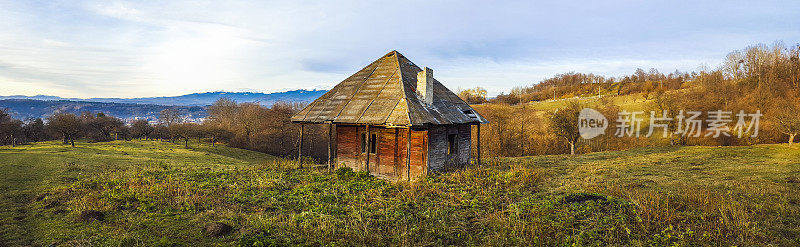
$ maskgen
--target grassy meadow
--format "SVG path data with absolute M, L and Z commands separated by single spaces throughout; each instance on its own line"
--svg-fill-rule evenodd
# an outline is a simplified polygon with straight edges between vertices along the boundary
M 251 151 L 193 143 L 186 149 L 183 145 L 154 141 L 117 141 L 105 143 L 77 143 L 75 149 L 53 141 L 15 147 L 0 146 L 0 246 L 32 245 L 37 246 L 189 246 L 374 245 L 434 246 L 447 245 L 555 245 L 588 246 L 601 245 L 666 246 L 723 245 L 756 246 L 765 245 L 800 246 L 800 146 L 760 145 L 748 147 L 664 147 L 593 153 L 575 156 L 559 155 L 493 159 L 482 166 L 427 177 L 414 182 L 389 182 L 343 169 L 329 172 L 324 169 L 295 169 L 293 162 Z M 223 223 L 234 228 L 229 234 L 212 237 L 203 230 L 210 223 Z M 84 221 L 80 215 L 89 209 L 103 212 L 103 220 Z
M 601 97 L 608 99 L 609 102 L 617 106 L 622 110 L 633 111 L 649 111 L 650 105 L 653 99 L 645 99 L 643 95 L 639 93 L 635 94 L 631 94 L 618 96 L 616 95 L 604 95 Z M 513 107 L 520 108 L 524 107 L 527 109 L 541 111 L 550 111 L 565 107 L 570 101 L 577 101 L 583 104 L 591 104 L 596 103 L 600 100 L 595 96 L 590 96 L 586 97 L 568 98 L 564 99 L 541 101 L 537 101 L 511 106 Z

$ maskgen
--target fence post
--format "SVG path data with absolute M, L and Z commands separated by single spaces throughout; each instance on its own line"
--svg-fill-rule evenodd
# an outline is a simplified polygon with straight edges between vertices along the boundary
M 409 126 L 407 133 L 407 158 L 406 162 L 407 166 L 407 171 L 408 181 L 412 180 L 411 179 L 410 161 L 411 135 L 411 129 Z
M 478 123 L 477 128 L 477 151 L 478 165 L 480 165 L 482 164 L 481 157 L 481 144 L 480 127 L 480 123 Z
M 370 173 L 369 164 L 371 141 L 370 139 L 371 137 L 368 123 L 366 126 L 366 145 L 365 149 L 366 153 L 366 170 L 369 174 Z
M 332 163 L 331 148 L 332 144 L 332 125 L 333 127 L 332 123 L 329 123 L 328 134 L 328 145 L 327 149 L 328 153 L 327 159 L 328 171 L 330 172 L 332 169 L 331 165 Z
M 302 123 L 300 126 L 300 132 L 298 148 L 298 155 L 297 159 L 299 166 L 299 168 L 303 168 L 302 163 L 302 158 L 303 138 L 303 132 L 304 126 Z

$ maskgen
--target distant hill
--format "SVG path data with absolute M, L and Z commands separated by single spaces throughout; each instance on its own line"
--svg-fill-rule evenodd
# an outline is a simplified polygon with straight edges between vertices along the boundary
M 23 120 L 30 118 L 45 118 L 53 114 L 62 112 L 78 114 L 85 112 L 89 112 L 96 113 L 100 112 L 126 120 L 141 119 L 146 119 L 150 121 L 154 121 L 158 118 L 160 111 L 169 108 L 176 109 L 188 122 L 199 122 L 207 116 L 206 108 L 203 106 L 169 106 L 149 104 L 115 103 L 60 100 L 7 99 L 0 100 L 0 109 L 7 109 L 14 118 Z
M 300 102 L 310 102 L 319 97 L 328 91 L 322 90 L 295 90 L 291 91 L 272 93 L 236 92 L 216 92 L 196 93 L 178 96 L 160 97 L 130 98 L 91 98 L 87 99 L 73 98 L 63 98 L 55 96 L 40 95 L 34 96 L 24 96 L 20 95 L 8 96 L 0 96 L 0 100 L 9 99 L 25 99 L 34 100 L 57 101 L 64 100 L 86 102 L 117 103 L 142 104 L 149 104 L 171 106 L 207 106 L 212 104 L 217 100 L 224 97 L 231 99 L 238 102 L 258 102 L 263 105 L 269 106 L 279 101 Z
M 278 101 L 297 102 L 310 102 L 327 92 L 323 90 L 295 90 L 286 92 L 270 93 L 236 92 L 218 92 L 196 93 L 178 96 L 164 97 L 129 98 L 91 98 L 87 99 L 73 98 L 66 98 L 45 95 L 27 96 L 18 95 L 12 96 L 0 96 L 0 109 L 8 109 L 12 116 L 17 119 L 38 118 L 44 118 L 58 112 L 67 112 L 77 114 L 85 112 L 102 112 L 106 114 L 127 120 L 142 118 L 150 120 L 156 120 L 161 110 L 172 108 L 176 109 L 189 121 L 195 122 L 200 121 L 207 116 L 205 107 L 224 97 L 239 102 L 257 102 L 268 107 Z

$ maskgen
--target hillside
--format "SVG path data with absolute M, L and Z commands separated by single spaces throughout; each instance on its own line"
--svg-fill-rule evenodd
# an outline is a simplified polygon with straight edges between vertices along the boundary
M 640 94 L 632 94 L 619 96 L 611 94 L 612 95 L 604 95 L 601 97 L 607 99 L 612 103 L 620 108 L 620 110 L 635 111 L 644 111 L 649 110 L 650 104 L 653 100 L 647 100 Z M 575 100 L 585 104 L 592 104 L 598 102 L 599 98 L 595 96 L 589 96 L 585 97 L 580 97 L 561 99 L 557 100 L 535 101 L 513 106 L 516 107 L 523 107 L 540 111 L 551 111 L 565 106 L 569 102 Z
M 206 176 L 227 173 L 233 170 L 252 168 L 276 158 L 260 153 L 224 147 L 201 146 L 188 150 L 179 145 L 154 141 L 134 141 L 91 144 L 81 143 L 75 148 L 66 147 L 57 142 L 37 143 L 12 149 L 0 146 L 0 190 L 2 194 L 0 220 L 0 246 L 36 244 L 45 246 L 52 243 L 72 245 L 92 243 L 97 244 L 119 242 L 137 235 L 153 243 L 159 240 L 160 236 L 143 237 L 151 231 L 173 230 L 178 232 L 167 232 L 171 238 L 178 239 L 196 231 L 180 231 L 192 225 L 180 212 L 186 210 L 186 205 L 170 204 L 180 208 L 177 214 L 150 207 L 164 200 L 170 200 L 213 189 L 205 177 L 194 177 L 201 180 L 188 180 L 186 172 L 199 176 Z M 80 209 L 105 207 L 106 221 L 102 224 L 83 224 L 74 220 Z M 90 190 L 105 190 L 118 185 L 123 181 L 137 183 L 140 189 L 150 189 L 152 198 L 133 201 L 136 197 L 131 191 L 107 191 L 99 193 Z M 181 180 L 165 179 L 173 176 L 180 176 Z M 142 184 L 142 182 L 155 183 L 153 187 Z M 190 187 L 187 183 L 195 183 L 196 187 Z M 118 210 L 127 207 L 134 210 Z M 154 213 L 153 217 L 145 215 Z
M 84 112 L 91 112 L 95 113 L 100 112 L 116 117 L 127 120 L 137 118 L 142 118 L 154 121 L 158 118 L 160 111 L 170 108 L 175 109 L 187 120 L 192 121 L 198 121 L 206 117 L 207 113 L 205 107 L 195 106 L 170 106 L 147 104 L 117 103 L 109 103 L 61 100 L 53 101 L 22 99 L 9 99 L 5 100 L 0 100 L 0 109 L 7 109 L 12 117 L 17 119 L 40 118 L 45 118 L 55 113 L 72 113 L 78 115 Z
M 637 245 L 797 245 L 800 236 L 800 148 L 783 145 L 763 145 L 748 147 L 680 147 L 644 148 L 618 152 L 604 152 L 575 156 L 541 156 L 493 160 L 484 166 L 432 176 L 411 184 L 386 182 L 358 173 L 342 170 L 332 173 L 321 170 L 291 170 L 292 163 L 254 152 L 194 143 L 191 149 L 184 149 L 181 145 L 151 141 L 86 143 L 70 148 L 55 142 L 37 143 L 16 148 L 0 147 L 0 209 L 0 245 L 230 245 L 255 246 L 292 244 L 317 245 L 583 245 L 610 244 Z M 202 228 L 213 222 L 222 222 L 234 228 L 228 236 L 209 237 Z M 98 210 L 104 214 L 103 221 L 82 221 L 79 215 L 86 210 Z
M 152 120 L 157 119 L 160 111 L 169 108 L 176 109 L 187 121 L 198 122 L 205 118 L 207 114 L 205 107 L 224 97 L 239 102 L 256 102 L 266 106 L 270 106 L 277 101 L 292 102 L 310 102 L 326 92 L 318 90 L 311 91 L 305 90 L 290 91 L 274 93 L 211 92 L 169 97 L 134 98 L 98 98 L 82 99 L 40 95 L 36 96 L 0 96 L 0 109 L 7 109 L 13 117 L 18 119 L 39 118 L 44 118 L 56 112 L 64 112 L 78 114 L 85 112 L 102 112 L 123 119 L 131 119 L 142 118 Z

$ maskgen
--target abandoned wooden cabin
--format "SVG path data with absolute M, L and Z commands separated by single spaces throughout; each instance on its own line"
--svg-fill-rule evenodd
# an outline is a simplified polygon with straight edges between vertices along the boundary
M 480 138 L 480 124 L 488 122 L 465 102 L 433 77 L 433 72 L 430 68 L 421 69 L 397 51 L 392 51 L 357 72 L 311 103 L 291 118 L 292 122 L 303 124 L 328 124 L 330 133 L 329 152 L 333 151 L 333 161 L 336 167 L 346 166 L 358 171 L 366 171 L 377 176 L 392 179 L 409 179 L 426 173 L 465 166 L 471 159 L 472 125 L 476 126 L 476 135 Z M 480 145 L 477 145 L 477 156 L 480 161 Z M 302 124 L 300 147 L 302 151 Z

